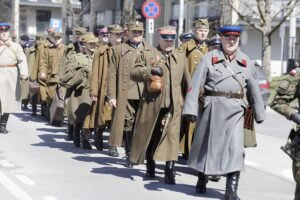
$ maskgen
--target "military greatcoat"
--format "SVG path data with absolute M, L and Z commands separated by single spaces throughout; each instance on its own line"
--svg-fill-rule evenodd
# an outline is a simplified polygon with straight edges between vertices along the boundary
M 259 122 L 263 121 L 265 116 L 264 106 L 259 88 L 254 76 L 255 70 L 253 62 L 243 53 L 238 49 L 234 58 L 231 62 L 227 61 L 221 49 L 206 53 L 198 66 L 192 78 L 192 84 L 188 91 L 184 105 L 183 114 L 192 115 L 197 116 L 196 128 L 188 162 L 189 166 L 197 170 L 206 174 L 225 174 L 236 171 L 240 171 L 244 169 L 244 137 L 243 133 L 244 123 L 244 115 L 248 104 L 253 107 L 255 120 Z M 203 87 L 206 93 L 213 91 L 239 93 L 243 88 L 244 99 L 230 98 L 223 96 L 212 96 L 206 95 L 204 99 L 204 108 L 199 109 L 199 92 Z
M 46 74 L 47 94 L 47 101 L 51 102 L 54 97 L 57 86 L 59 82 L 59 72 L 61 67 L 65 67 L 61 65 L 61 64 L 65 54 L 65 47 L 62 43 L 61 45 L 57 47 L 53 45 L 49 46 L 47 46 L 44 50 L 43 56 L 42 54 L 39 69 L 40 73 L 42 73 Z
M 188 60 L 188 68 L 191 75 L 191 77 L 194 73 L 203 56 L 207 51 L 208 53 L 208 47 L 206 43 L 207 42 L 202 42 L 202 44 L 198 44 L 195 39 L 192 39 L 179 47 L 180 50 L 184 51 L 186 56 Z M 188 156 L 192 141 L 194 133 L 195 124 L 187 122 L 185 119 L 182 119 L 181 136 L 180 151 L 186 155 L 184 156 Z
M 77 123 L 81 123 L 85 121 L 87 115 L 90 110 L 91 100 L 89 93 L 90 87 L 90 72 L 91 72 L 93 56 L 81 53 L 73 54 L 69 55 L 69 59 L 65 62 L 66 68 L 65 73 L 62 75 L 61 80 L 62 85 L 68 88 L 65 98 L 67 103 L 66 108 L 67 115 L 70 123 L 72 124 Z
M 164 72 L 163 80 L 164 90 L 160 92 L 151 93 L 146 89 L 144 89 L 140 106 L 137 116 L 137 121 L 134 130 L 130 159 L 135 163 L 144 163 L 145 154 L 153 133 L 160 110 L 164 107 L 164 103 L 163 99 L 165 99 L 167 95 L 171 95 L 167 98 L 171 100 L 170 114 L 169 112 L 165 124 L 165 130 L 159 139 L 157 148 L 151 154 L 153 153 L 153 160 L 162 161 L 178 160 L 178 155 L 181 113 L 183 104 L 183 97 L 182 90 L 183 82 L 186 81 L 188 85 L 190 81 L 190 77 L 187 66 L 187 60 L 183 52 L 175 49 L 166 57 L 160 52 L 157 53 L 161 59 L 157 66 L 161 66 Z M 145 85 L 151 78 L 151 66 L 147 65 L 137 65 L 131 74 L 132 78 L 137 81 L 143 81 Z M 165 91 L 168 86 L 170 93 Z
M 97 101 L 95 106 L 96 110 L 96 113 L 95 126 L 100 126 L 106 124 L 106 122 L 111 120 L 112 113 L 112 109 L 108 102 L 107 102 L 106 98 L 108 74 L 109 65 L 110 61 L 111 51 L 110 47 L 107 45 L 101 45 L 96 49 L 95 53 L 92 66 L 92 71 L 90 81 L 90 94 L 91 96 L 95 96 L 97 97 Z
M 129 83 L 133 83 L 130 79 L 130 73 L 135 64 L 140 58 L 141 53 L 146 56 L 145 60 L 150 61 L 150 58 L 153 58 L 153 48 L 147 44 L 143 42 L 139 45 L 143 45 L 137 49 L 131 46 L 127 43 L 115 46 L 112 50 L 111 62 L 109 68 L 108 83 L 107 94 L 108 100 L 117 99 L 117 108 L 114 109 L 109 140 L 109 144 L 112 146 L 121 146 L 122 142 L 124 126 L 126 106 L 128 98 L 132 98 L 139 99 L 143 90 L 143 83 L 135 83 L 137 90 L 131 90 L 129 93 Z
M 1 113 L 10 113 L 17 112 L 21 110 L 21 95 L 20 76 L 23 75 L 28 77 L 28 66 L 25 55 L 22 48 L 19 44 L 10 41 L 5 44 L 1 42 L 0 45 L 0 80 L 1 90 L 0 97 L 1 109 Z

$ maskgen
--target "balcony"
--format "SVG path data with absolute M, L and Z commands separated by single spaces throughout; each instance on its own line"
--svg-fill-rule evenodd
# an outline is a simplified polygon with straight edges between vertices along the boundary
M 47 7 L 58 8 L 62 7 L 63 0 L 20 0 L 20 5 L 23 6 L 28 6 L 43 7 Z M 79 0 L 69 0 L 73 8 L 77 8 L 79 9 L 81 8 L 81 4 Z

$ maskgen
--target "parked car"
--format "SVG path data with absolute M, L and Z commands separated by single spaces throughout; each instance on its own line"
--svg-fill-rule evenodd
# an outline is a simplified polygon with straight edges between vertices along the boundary
M 266 108 L 268 103 L 268 99 L 270 95 L 270 84 L 265 74 L 263 67 L 256 62 L 254 61 L 255 66 L 256 70 L 256 72 L 255 77 L 259 85 L 262 96 L 263 101 L 264 103 L 264 107 Z

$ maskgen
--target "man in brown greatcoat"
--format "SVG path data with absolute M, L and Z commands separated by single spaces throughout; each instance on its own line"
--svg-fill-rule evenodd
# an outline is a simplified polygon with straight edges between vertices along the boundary
M 107 95 L 110 105 L 114 108 L 114 112 L 112 122 L 109 140 L 109 145 L 120 147 L 122 144 L 123 135 L 125 145 L 126 159 L 125 166 L 132 167 L 132 164 L 129 159 L 131 142 L 132 138 L 132 133 L 135 121 L 135 116 L 138 108 L 139 102 L 143 89 L 143 84 L 132 81 L 130 77 L 130 73 L 135 64 L 140 61 L 142 53 L 146 58 L 144 59 L 148 60 L 152 57 L 153 49 L 152 47 L 143 42 L 143 38 L 144 30 L 143 23 L 136 21 L 137 22 L 132 22 L 127 25 L 129 40 L 125 43 L 116 46 L 112 50 L 111 64 L 109 68 L 108 91 Z
M 135 66 L 131 73 L 132 79 L 142 82 L 147 85 L 147 89 L 144 89 L 139 111 L 138 111 L 136 124 L 134 130 L 130 160 L 135 163 L 143 163 L 146 155 L 147 163 L 146 177 L 155 177 L 155 161 L 166 161 L 165 172 L 165 181 L 169 184 L 175 184 L 175 174 L 174 167 L 178 157 L 178 152 L 179 144 L 181 112 L 183 104 L 183 96 L 182 91 L 183 81 L 189 86 L 190 78 L 187 66 L 187 60 L 183 51 L 174 49 L 174 44 L 176 37 L 176 28 L 172 26 L 168 26 L 159 28 L 159 45 L 155 54 L 156 61 L 153 66 L 142 63 Z M 158 79 L 161 79 L 162 85 L 156 92 L 149 84 L 153 86 Z
M 47 107 L 48 112 L 54 96 L 59 82 L 60 82 L 59 77 L 59 72 L 61 67 L 63 67 L 61 64 L 63 58 L 65 53 L 65 46 L 62 42 L 62 33 L 60 32 L 55 32 L 53 36 L 54 40 L 54 44 L 48 45 L 50 46 L 45 47 L 44 51 L 41 57 L 39 68 L 39 79 L 46 82 L 46 91 L 47 97 L 46 96 Z
M 103 150 L 103 137 L 102 139 L 103 132 L 108 125 L 111 120 L 112 110 L 110 104 L 106 100 L 107 85 L 108 73 L 108 69 L 110 62 L 111 52 L 111 48 L 116 45 L 120 44 L 121 40 L 121 36 L 120 35 L 123 31 L 121 25 L 116 24 L 108 26 L 110 43 L 108 44 L 103 43 L 99 45 L 95 52 L 92 68 L 91 79 L 90 85 L 91 85 L 90 91 L 90 95 L 94 103 L 92 106 L 95 106 L 96 111 L 95 114 L 96 114 L 95 118 L 94 143 L 96 148 L 101 151 Z
M 181 46 L 178 48 L 183 51 L 184 51 L 186 56 L 188 60 L 188 65 L 189 71 L 191 75 L 191 77 L 196 69 L 196 67 L 200 62 L 203 56 L 207 51 L 208 53 L 208 47 L 206 43 L 208 39 L 209 28 L 209 24 L 207 19 L 198 19 L 198 20 L 194 22 L 193 35 L 193 39 L 192 39 Z M 188 122 L 183 117 L 182 121 L 181 134 L 181 139 L 180 150 L 183 154 L 183 157 L 187 158 L 189 154 L 189 149 L 190 151 L 193 136 L 194 132 L 195 124 L 190 122 Z

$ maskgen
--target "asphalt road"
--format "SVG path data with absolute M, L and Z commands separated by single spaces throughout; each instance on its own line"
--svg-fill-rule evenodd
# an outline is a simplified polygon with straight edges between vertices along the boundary
M 157 199 L 164 200 L 223 199 L 225 184 L 225 177 L 219 183 L 209 182 L 207 194 L 202 196 L 195 193 L 194 186 L 197 180 L 195 172 L 185 165 L 185 161 L 180 159 L 176 167 L 176 185 L 168 185 L 164 183 L 164 163 L 158 164 L 157 179 L 145 179 L 145 165 L 134 166 L 131 170 L 123 167 L 124 153 L 123 149 L 119 147 L 120 155 L 119 159 L 107 156 L 107 147 L 102 153 L 94 149 L 90 151 L 81 149 L 75 148 L 71 142 L 65 140 L 65 127 L 52 127 L 38 117 L 31 117 L 29 111 L 11 116 L 8 124 L 9 134 L 0 136 L 0 200 L 101 200 L 105 199 L 112 200 L 152 200 Z M 238 193 L 243 200 L 292 200 L 295 186 L 292 176 L 291 167 L 291 159 L 280 150 L 280 146 L 285 143 L 290 128 L 292 124 L 268 108 L 267 113 L 267 120 L 262 124 L 257 126 L 257 135 L 258 147 L 246 149 L 246 169 L 241 175 Z

